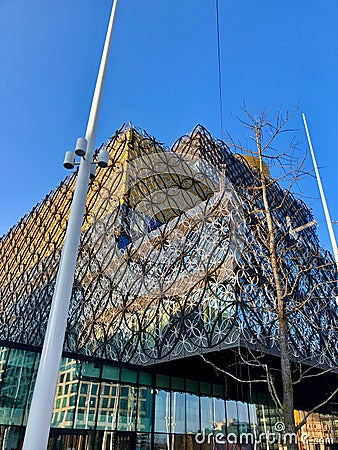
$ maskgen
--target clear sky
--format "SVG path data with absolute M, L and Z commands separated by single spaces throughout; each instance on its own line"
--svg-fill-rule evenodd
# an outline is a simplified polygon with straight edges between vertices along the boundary
M 68 174 L 62 166 L 65 151 L 73 148 L 76 138 L 84 133 L 112 0 L 0 0 L 0 144 L 2 164 L 0 180 L 0 235 L 4 233 L 38 202 Z M 303 106 L 291 124 L 298 129 L 297 136 L 305 152 L 307 145 L 301 118 L 302 110 L 306 114 L 332 218 L 338 220 L 337 190 L 338 186 L 338 88 L 338 4 L 337 0 L 219 0 L 223 102 L 223 127 L 237 138 L 241 137 L 233 116 L 240 113 L 244 100 L 252 112 L 282 104 L 291 110 L 301 99 Z M 202 123 L 216 137 L 221 138 L 218 89 L 215 0 L 120 0 L 117 15 L 99 125 L 97 144 L 103 142 L 126 121 L 130 120 L 169 146 L 181 135 L 190 131 L 195 124 Z M 308 196 L 319 224 L 318 231 L 324 248 L 330 246 L 315 180 L 310 179 L 301 183 L 301 189 Z M 312 167 L 308 154 L 307 167 Z

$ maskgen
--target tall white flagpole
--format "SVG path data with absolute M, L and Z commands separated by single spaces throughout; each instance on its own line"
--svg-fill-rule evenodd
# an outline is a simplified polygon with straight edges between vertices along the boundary
M 52 414 L 60 364 L 66 329 L 68 313 L 78 252 L 89 179 L 95 144 L 99 112 L 112 35 L 118 0 L 114 0 L 112 7 L 98 74 L 86 131 L 87 148 L 85 156 L 81 159 L 68 223 L 51 308 L 33 395 L 24 439 L 23 450 L 43 450 L 47 449 Z
M 303 112 L 302 116 L 309 146 L 312 159 L 314 167 L 320 194 L 325 216 L 330 237 L 333 252 L 337 267 L 338 269 L 338 251 L 337 244 L 333 228 L 332 223 L 327 204 L 319 172 L 317 164 L 315 157 L 313 148 L 308 128 L 306 118 Z

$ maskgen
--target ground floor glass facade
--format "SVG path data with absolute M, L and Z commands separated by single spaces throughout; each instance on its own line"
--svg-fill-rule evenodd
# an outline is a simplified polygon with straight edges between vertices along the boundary
M 280 419 L 278 411 L 266 396 L 256 394 L 247 402 L 227 398 L 223 385 L 197 381 L 192 378 L 178 378 L 134 368 L 68 358 L 63 358 L 60 370 L 50 433 L 49 450 L 92 450 L 135 449 L 180 450 L 207 449 L 248 450 L 255 447 L 252 442 L 216 443 L 215 436 L 220 433 L 223 437 L 231 436 L 231 441 L 243 434 L 255 436 L 274 430 L 275 423 Z M 12 450 L 21 448 L 40 355 L 31 351 L 6 347 L 2 347 L 0 357 L 0 450 Z M 326 422 L 332 424 L 326 429 L 330 437 L 338 425 L 338 418 L 331 417 Z M 255 448 L 274 450 L 279 445 L 262 443 Z

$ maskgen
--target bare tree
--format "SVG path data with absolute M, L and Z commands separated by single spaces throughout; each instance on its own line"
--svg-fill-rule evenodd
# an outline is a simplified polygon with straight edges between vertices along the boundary
M 304 160 L 297 157 L 298 145 L 294 138 L 290 140 L 287 134 L 293 131 L 286 126 L 299 107 L 292 112 L 262 112 L 256 117 L 244 106 L 244 119 L 239 119 L 241 124 L 248 133 L 246 144 L 236 143 L 229 137 L 229 144 L 236 153 L 237 158 L 250 170 L 251 180 L 243 180 L 239 187 L 243 202 L 247 204 L 248 218 L 253 239 L 248 239 L 243 266 L 253 271 L 250 275 L 251 283 L 255 283 L 264 293 L 264 297 L 252 297 L 252 308 L 246 294 L 244 302 L 247 314 L 263 318 L 266 330 L 262 347 L 269 346 L 269 340 L 278 347 L 280 358 L 281 396 L 274 382 L 276 376 L 258 354 L 248 349 L 250 360 L 245 356 L 242 362 L 262 367 L 264 380 L 268 383 L 270 394 L 281 411 L 286 432 L 295 433 L 305 422 L 310 413 L 320 408 L 337 394 L 338 390 L 334 386 L 322 401 L 312 407 L 300 424 L 296 427 L 294 417 L 294 386 L 309 377 L 316 377 L 331 370 L 337 363 L 337 349 L 331 339 L 337 328 L 337 319 L 334 305 L 337 283 L 336 270 L 333 258 L 321 250 L 314 229 L 315 222 L 305 204 L 293 196 L 292 192 L 305 174 L 303 167 Z M 251 320 L 250 327 L 257 331 Z M 243 299 L 243 291 L 238 297 Z M 249 283 L 248 277 L 243 286 Z M 318 371 L 319 367 L 328 369 Z M 290 449 L 295 445 L 290 443 Z

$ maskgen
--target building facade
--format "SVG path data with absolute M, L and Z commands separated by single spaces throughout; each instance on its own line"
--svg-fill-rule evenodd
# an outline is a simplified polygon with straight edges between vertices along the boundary
M 258 193 L 255 160 L 233 155 L 223 143 L 214 139 L 201 127 L 196 127 L 191 134 L 178 140 L 170 150 L 145 133 L 130 126 L 121 128 L 105 145 L 110 152 L 110 163 L 107 169 L 100 169 L 90 182 L 62 361 L 55 400 L 49 449 L 247 449 L 251 448 L 272 449 L 283 447 L 280 413 L 268 382 L 256 382 L 265 366 L 276 372 L 276 391 L 280 391 L 279 358 L 279 336 L 272 271 L 267 262 L 266 231 L 261 211 L 262 199 Z M 295 373 L 302 379 L 295 391 L 296 419 L 299 423 L 315 405 L 323 405 L 306 423 L 307 437 L 303 426 L 298 437 L 300 448 L 333 448 L 337 440 L 337 395 L 329 395 L 337 380 L 337 272 L 332 256 L 321 249 L 313 225 L 294 232 L 314 219 L 306 205 L 272 181 L 267 191 L 276 232 L 277 250 L 282 259 L 281 267 L 284 274 L 285 300 L 289 308 L 290 354 Z M 2 238 L 0 250 L 2 261 L 1 282 L 0 441 L 2 449 L 20 449 L 42 345 L 76 177 L 74 172 Z M 253 356 L 264 364 L 249 364 Z M 268 168 L 264 167 L 265 177 L 272 180 Z M 304 371 L 314 378 L 303 377 Z

